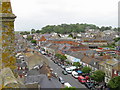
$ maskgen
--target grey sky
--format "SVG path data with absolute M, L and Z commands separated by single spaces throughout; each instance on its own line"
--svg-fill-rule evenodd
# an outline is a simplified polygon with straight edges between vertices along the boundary
M 84 23 L 95 24 L 99 26 L 110 26 L 117 27 L 118 25 L 118 1 L 120 0 L 11 0 L 13 11 L 13 12 L 17 17 L 15 23 L 15 29 L 16 31 L 31 30 L 32 28 L 36 29 L 40 29 L 45 26 L 48 25 L 54 25 L 65 23 L 69 24 L 72 23 Z

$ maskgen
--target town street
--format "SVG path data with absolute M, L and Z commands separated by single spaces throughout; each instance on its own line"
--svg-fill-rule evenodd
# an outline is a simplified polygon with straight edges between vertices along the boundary
M 84 88 L 84 90 L 88 90 L 87 89 L 84 85 L 85 84 L 81 84 L 78 80 L 73 77 L 72 76 L 71 74 L 65 75 L 62 74 L 62 70 L 63 70 L 61 67 L 56 64 L 51 60 L 50 59 L 49 57 L 45 56 L 48 60 L 49 61 L 49 65 L 53 70 L 53 72 L 57 73 L 58 76 L 64 78 L 62 79 L 66 82 L 69 82 L 73 87 L 80 88 Z

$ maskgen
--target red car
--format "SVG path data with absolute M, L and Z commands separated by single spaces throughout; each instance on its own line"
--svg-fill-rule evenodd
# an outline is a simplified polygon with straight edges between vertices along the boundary
M 84 83 L 86 82 L 86 80 L 83 76 L 79 76 L 78 78 L 79 82 Z

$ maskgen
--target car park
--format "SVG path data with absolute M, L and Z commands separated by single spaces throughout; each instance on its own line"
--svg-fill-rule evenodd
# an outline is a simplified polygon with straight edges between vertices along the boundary
M 62 73 L 65 75 L 67 75 L 67 72 L 63 70 Z
M 60 80 L 61 84 L 64 84 L 65 82 L 62 77 L 59 77 L 59 82 Z

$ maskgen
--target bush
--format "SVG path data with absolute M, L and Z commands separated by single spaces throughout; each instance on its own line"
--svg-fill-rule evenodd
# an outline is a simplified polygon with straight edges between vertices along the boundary
M 31 44 L 32 43 L 36 44 L 36 40 L 31 40 Z

